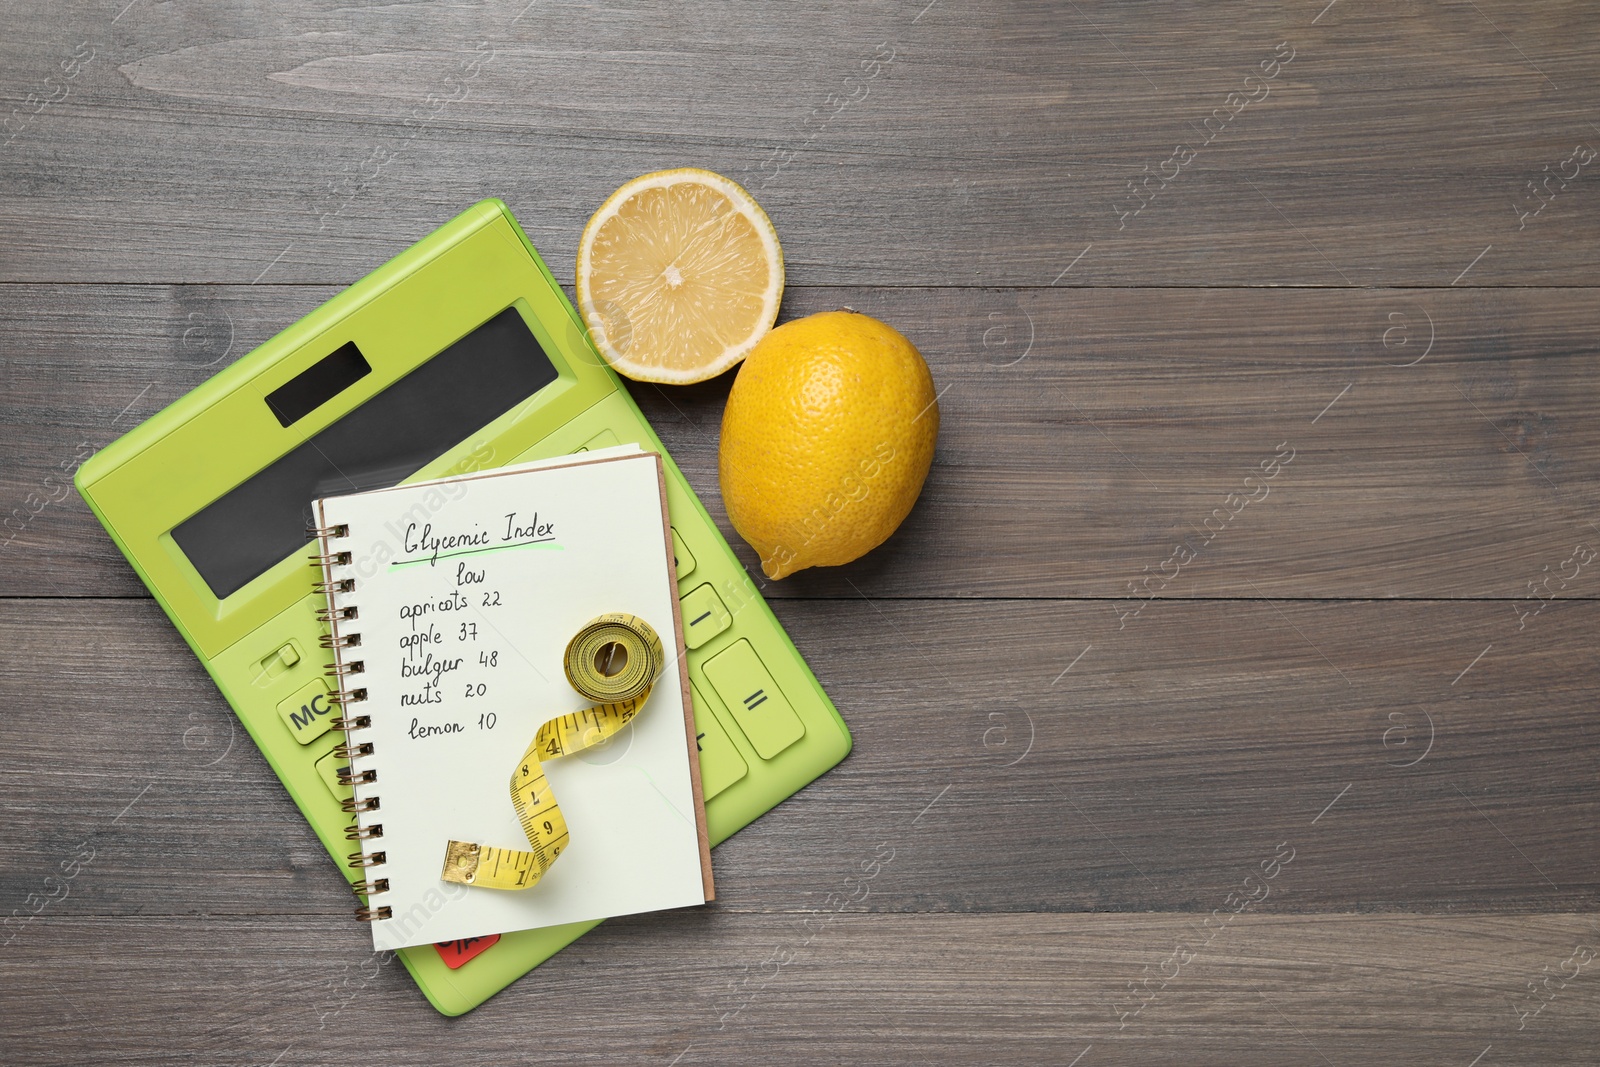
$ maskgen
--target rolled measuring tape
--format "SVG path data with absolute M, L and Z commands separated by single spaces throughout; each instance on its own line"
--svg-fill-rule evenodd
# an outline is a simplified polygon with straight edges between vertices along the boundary
M 591 620 L 571 639 L 564 654 L 564 671 L 574 690 L 595 703 L 586 709 L 549 720 L 540 727 L 510 778 L 510 798 L 531 848 L 522 850 L 451 840 L 447 845 L 442 877 L 447 882 L 492 889 L 519 890 L 536 886 L 568 844 L 568 828 L 541 765 L 542 761 L 581 751 L 604 742 L 629 724 L 643 706 L 664 668 L 663 646 L 657 633 L 645 621 L 627 613 L 610 613 Z

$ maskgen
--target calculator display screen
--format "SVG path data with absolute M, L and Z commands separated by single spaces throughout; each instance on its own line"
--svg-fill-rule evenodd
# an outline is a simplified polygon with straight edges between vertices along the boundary
M 300 435 L 297 447 L 173 529 L 172 536 L 216 596 L 223 599 L 308 543 L 307 529 L 314 525 L 311 504 L 315 498 L 387 487 L 398 483 L 555 380 L 558 372 L 516 309 L 509 307 L 338 420 L 310 436 Z

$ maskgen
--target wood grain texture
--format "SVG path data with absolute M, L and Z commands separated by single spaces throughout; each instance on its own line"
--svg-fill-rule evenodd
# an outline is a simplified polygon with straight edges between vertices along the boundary
M 780 618 L 853 728 L 856 749 L 846 763 L 715 852 L 720 909 L 753 912 L 831 893 L 875 842 L 912 842 L 894 862 L 902 890 L 877 893 L 873 908 L 897 911 L 1210 911 L 1284 841 L 1300 855 L 1272 903 L 1274 911 L 1588 910 L 1600 905 L 1600 859 L 1586 842 L 1600 810 L 1591 782 L 1599 742 L 1587 725 L 1600 690 L 1587 656 L 1600 604 L 1557 604 L 1522 630 L 1505 604 L 1208 602 L 1159 604 L 1123 631 L 1103 604 L 873 600 L 780 602 Z M 0 847 L 19 858 L 0 875 L 0 899 L 24 896 L 68 845 L 103 827 L 137 795 L 142 799 L 113 834 L 135 837 L 95 863 L 120 896 L 79 895 L 73 908 L 103 915 L 185 909 L 234 914 L 343 915 L 337 872 L 202 670 L 148 600 L 0 600 L 0 641 L 15 653 L 0 675 L 0 698 L 14 712 L 0 728 L 0 760 L 20 809 L 0 831 Z M 62 705 L 30 697 L 42 661 L 76 681 L 72 720 L 92 725 L 92 748 L 74 730 L 51 731 Z
M 1595 916 L 1242 915 L 1119 1030 L 1118 1007 L 1191 930 L 1186 919 L 1169 915 L 838 915 L 805 944 L 801 912 L 730 922 L 711 908 L 606 925 L 464 1019 L 444 1020 L 429 1010 L 397 963 L 381 966 L 344 921 L 235 920 L 209 915 L 57 921 L 35 935 L 34 953 L 0 971 L 8 1062 L 27 1067 L 67 1061 L 148 1064 L 384 1063 L 403 1067 L 438 1064 L 442 1050 L 470 1047 L 482 1062 L 720 1064 L 1069 1064 L 1137 1065 L 1461 1063 L 1492 1049 L 1482 1063 L 1555 1066 L 1593 1063 L 1594 978 L 1584 972 L 1523 1027 L 1515 1008 L 1527 984 L 1597 941 Z M 764 964 L 779 949 L 790 962 Z
M 1600 1013 L 1594 640 L 1600 570 L 1573 562 L 1600 545 L 1599 167 L 1566 163 L 1600 141 L 1594 13 L 1534 0 L 1203 5 L 872 0 L 865 3 L 583 6 L 554 0 L 226 7 L 72 0 L 13 11 L 0 38 L 0 880 L 0 916 L 25 914 L 81 843 L 95 856 L 37 918 L 0 936 L 0 1059 L 9 1064 L 241 1064 L 512 1062 L 707 1064 L 1593 1064 Z M 503 197 L 564 282 L 584 219 L 624 179 L 681 164 L 710 167 L 746 183 L 773 217 L 787 252 L 786 319 L 846 304 L 890 321 L 922 348 L 942 394 L 939 451 L 923 497 L 900 533 L 862 562 L 761 587 L 854 731 L 849 760 L 715 851 L 716 905 L 610 922 L 464 1019 L 437 1017 L 398 965 L 370 955 L 338 873 L 221 697 L 65 480 L 77 464 L 482 196 Z M 714 462 L 728 377 L 692 388 L 631 391 L 748 567 L 757 565 L 722 512 Z
M 1092 289 L 1074 291 L 842 289 L 790 289 L 784 317 L 847 305 L 900 325 L 928 357 L 940 395 L 941 428 L 933 471 L 912 517 L 885 547 L 851 566 L 762 585 L 767 596 L 1202 597 L 1208 596 L 1517 598 L 1584 540 L 1600 547 L 1600 357 L 1592 343 L 1600 318 L 1589 289 L 1330 291 Z M 0 592 L 27 595 L 142 595 L 141 585 L 59 471 L 83 452 L 113 440 L 333 294 L 331 289 L 286 286 L 1 286 L 0 331 L 8 347 L 8 407 L 0 419 L 12 442 L 0 471 L 0 500 L 15 536 L 0 552 L 18 563 L 0 572 Z M 716 446 L 730 375 L 696 387 L 668 389 L 636 384 L 631 391 L 753 574 L 760 563 L 725 519 L 716 477 Z M 1296 457 L 1270 479 L 1261 470 L 1283 443 Z M 1590 573 L 1569 584 L 1564 596 L 1600 595 Z M 1197 557 L 1183 568 L 1167 561 L 1186 538 Z
M 506 198 L 562 279 L 570 279 L 581 224 L 612 188 L 647 169 L 696 163 L 751 183 L 780 228 L 794 284 L 1047 286 L 1091 243 L 1065 285 L 1447 285 L 1490 244 L 1472 279 L 1481 285 L 1594 284 L 1600 274 L 1596 174 L 1549 187 L 1550 207 L 1525 223 L 1515 206 L 1578 145 L 1600 142 L 1592 125 L 1600 90 L 1580 9 L 1539 3 L 1340 5 L 1245 3 L 1174 10 L 1168 4 L 961 4 L 895 0 L 806 8 L 767 2 L 724 12 L 501 1 L 466 9 L 448 3 L 339 7 L 303 1 L 195 15 L 174 5 L 77 3 L 28 19 L 0 45 L 5 97 L 24 107 L 1 154 L 7 281 L 347 282 L 484 195 Z M 1286 40 L 1295 56 L 1266 86 L 1247 82 Z M 1131 179 L 1155 199 L 1132 220 L 1120 219 Z M 1161 166 L 1181 143 L 1198 153 L 1175 179 Z M 77 78 L 61 80 L 60 64 L 88 51 Z M 1234 107 L 1230 92 L 1259 97 L 1223 123 Z
M 1282 841 L 1299 851 L 1294 878 L 1272 898 L 1274 911 L 1586 910 L 1600 904 L 1600 860 L 1586 842 L 1600 810 L 1591 782 L 1598 742 L 1587 725 L 1600 689 L 1586 656 L 1600 604 L 1557 604 L 1522 630 L 1505 604 L 1209 602 L 1158 604 L 1123 631 L 1103 604 L 873 600 L 780 602 L 780 617 L 853 728 L 856 749 L 846 763 L 715 853 L 720 908 L 753 912 L 830 892 L 875 842 L 923 841 L 894 861 L 904 891 L 878 893 L 873 908 L 900 911 L 1210 911 Z M 0 874 L 0 899 L 24 896 L 68 845 L 100 830 L 138 795 L 140 803 L 112 833 L 134 837 L 95 862 L 118 895 L 75 897 L 74 908 L 92 914 L 167 913 L 174 907 L 232 914 L 343 915 L 337 873 L 209 680 L 149 600 L 0 600 L 0 641 L 14 653 L 0 673 L 0 698 L 13 712 L 0 728 L 0 759 L 20 808 L 0 831 L 0 847 L 19 859 Z M 41 661 L 75 682 L 72 721 L 91 725 L 92 747 L 74 730 L 51 730 L 64 705 L 32 697 Z M 1496 646 L 1453 683 L 1489 642 Z

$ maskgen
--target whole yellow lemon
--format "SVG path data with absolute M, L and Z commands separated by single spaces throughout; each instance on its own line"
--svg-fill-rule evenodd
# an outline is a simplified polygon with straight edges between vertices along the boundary
M 897 330 L 867 315 L 843 310 L 816 314 L 772 329 L 748 354 L 731 389 L 720 430 L 719 473 L 725 507 L 736 530 L 759 554 L 764 573 L 774 580 L 813 566 L 833 566 L 853 561 L 888 539 L 910 512 L 931 466 L 940 417 L 931 374 L 919 351 Z

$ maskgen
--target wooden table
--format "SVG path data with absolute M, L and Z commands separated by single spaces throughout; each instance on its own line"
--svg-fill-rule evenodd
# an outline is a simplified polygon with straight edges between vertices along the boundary
M 1600 622 L 1600 310 L 1600 80 L 1593 13 L 1536 0 L 1194 4 L 900 2 L 582 7 L 545 0 L 477 3 L 212 5 L 29 0 L 0 34 L 0 375 L 0 642 L 0 915 L 19 909 L 86 843 L 94 858 L 0 953 L 0 1061 L 17 1064 L 588 1062 L 678 1064 L 1571 1064 L 1600 1062 L 1600 951 L 1595 628 Z M 718 850 L 714 907 L 610 923 L 463 1020 L 437 1017 L 399 967 L 375 962 L 336 869 L 162 613 L 63 478 L 79 463 L 478 198 L 503 196 L 566 283 L 583 221 L 627 177 L 678 164 L 709 167 L 745 183 L 775 219 L 788 260 L 785 318 L 846 304 L 894 323 L 927 355 L 942 398 L 939 453 L 919 506 L 892 541 L 857 564 L 767 585 L 764 592 L 852 726 L 857 748 L 843 765 Z M 726 377 L 698 387 L 632 390 L 731 541 L 714 469 Z M 850 877 L 872 856 L 889 857 L 862 894 Z

